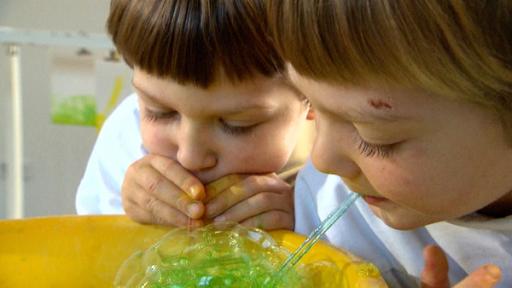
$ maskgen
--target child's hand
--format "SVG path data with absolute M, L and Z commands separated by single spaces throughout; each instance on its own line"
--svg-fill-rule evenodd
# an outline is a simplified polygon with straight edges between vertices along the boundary
M 207 185 L 206 214 L 206 218 L 215 221 L 233 221 L 249 227 L 256 227 L 267 230 L 280 229 L 286 229 L 293 230 L 294 224 L 294 216 L 293 187 L 279 178 L 275 173 L 263 175 L 230 175 L 219 179 Z
M 424 248 L 425 267 L 422 273 L 421 279 L 422 283 L 422 288 L 441 288 L 450 287 L 448 276 L 448 263 L 445 254 L 438 246 L 431 245 Z M 492 288 L 498 283 L 501 278 L 501 272 L 497 266 L 490 264 L 479 267 L 465 278 L 453 287 L 456 288 Z
M 123 207 L 127 215 L 134 220 L 141 223 L 150 223 L 154 224 L 178 226 L 182 227 L 189 225 L 195 227 L 203 225 L 200 219 L 204 213 L 204 205 L 201 201 L 205 196 L 204 188 L 201 182 L 187 171 L 180 164 L 173 160 L 162 156 L 154 155 L 148 155 L 133 163 L 127 170 L 122 187 L 122 199 Z

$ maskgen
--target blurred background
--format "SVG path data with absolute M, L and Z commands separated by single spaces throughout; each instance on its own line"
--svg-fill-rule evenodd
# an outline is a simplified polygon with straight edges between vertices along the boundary
M 0 0 L 0 218 L 12 218 L 75 213 L 74 204 L 75 192 L 84 170 L 102 121 L 119 101 L 130 92 L 130 70 L 123 62 L 116 59 L 104 29 L 110 0 Z M 15 103 L 22 103 L 17 109 Z

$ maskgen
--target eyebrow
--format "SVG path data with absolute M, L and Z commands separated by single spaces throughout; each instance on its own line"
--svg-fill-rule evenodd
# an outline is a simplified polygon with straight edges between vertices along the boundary
M 263 110 L 265 113 L 269 113 L 273 112 L 276 108 L 272 105 L 256 104 L 252 104 L 244 106 L 240 105 L 236 105 L 236 107 L 230 107 L 227 109 L 220 111 L 216 111 L 214 112 L 220 114 L 233 115 L 240 114 L 246 112 L 258 111 L 258 112 Z M 152 102 L 158 105 L 166 107 L 169 105 L 161 102 L 155 94 L 148 93 L 148 91 L 137 85 L 135 83 L 132 78 L 131 83 L 135 89 L 142 93 L 138 93 L 139 96 Z

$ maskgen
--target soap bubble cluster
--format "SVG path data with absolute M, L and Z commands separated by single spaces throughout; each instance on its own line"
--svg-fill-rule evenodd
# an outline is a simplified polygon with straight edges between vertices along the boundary
M 218 287 L 260 288 L 265 287 L 313 287 L 307 277 L 293 269 L 280 274 L 276 273 L 284 260 L 290 253 L 277 245 L 270 235 L 258 229 L 249 229 L 236 224 L 225 223 L 209 225 L 189 232 L 186 228 L 175 229 L 168 233 L 158 242 L 145 251 L 141 251 L 134 254 L 122 265 L 117 274 L 114 287 L 175 288 Z

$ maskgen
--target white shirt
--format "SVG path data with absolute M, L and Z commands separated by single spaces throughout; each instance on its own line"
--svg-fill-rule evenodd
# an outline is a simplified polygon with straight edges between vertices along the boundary
M 497 287 L 501 288 L 512 287 L 512 216 L 499 219 L 491 219 L 477 215 L 467 216 L 455 221 L 437 223 L 413 230 L 403 231 L 393 229 L 376 217 L 362 199 L 358 199 L 342 218 L 325 234 L 325 240 L 336 246 L 349 251 L 377 265 L 390 287 L 413 287 L 418 284 L 423 265 L 422 249 L 428 244 L 437 244 L 448 254 L 450 269 L 449 276 L 452 284 L 457 283 L 481 265 L 492 263 L 501 267 L 503 279 Z M 312 231 L 335 209 L 346 199 L 350 191 L 338 176 L 324 174 L 316 170 L 309 161 L 297 177 L 295 189 L 295 232 L 307 235 Z
M 121 195 L 120 191 L 126 170 L 133 162 L 143 157 L 147 153 L 143 147 L 140 132 L 140 116 L 136 94 L 133 94 L 124 99 L 108 118 L 101 129 L 94 147 L 88 162 L 86 170 L 78 188 L 76 198 L 76 209 L 78 214 L 124 214 L 121 201 Z

